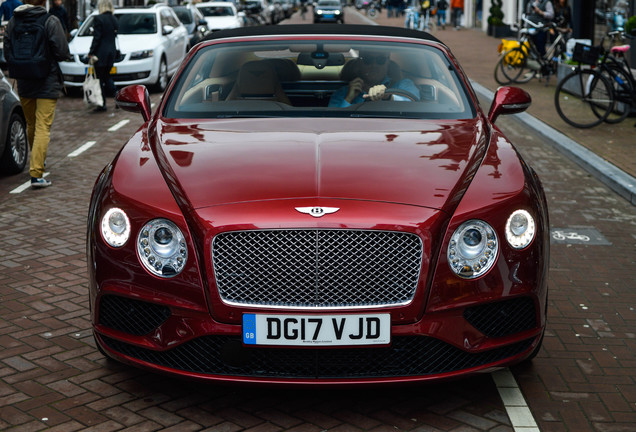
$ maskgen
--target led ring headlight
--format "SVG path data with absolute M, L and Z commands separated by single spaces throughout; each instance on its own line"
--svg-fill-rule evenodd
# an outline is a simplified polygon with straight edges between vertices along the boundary
M 479 220 L 469 220 L 458 227 L 451 237 L 449 246 L 447 252 L 447 256 L 450 268 L 454 273 L 463 278 L 469 279 L 476 278 L 484 274 L 492 267 L 496 260 L 498 252 L 498 240 L 494 229 L 486 222 Z
M 101 231 L 103 239 L 111 246 L 117 248 L 123 246 L 127 241 L 130 235 L 131 229 L 129 220 L 125 212 L 118 208 L 110 208 L 104 215 L 101 222 Z
M 144 267 L 153 274 L 162 277 L 173 277 L 180 273 L 184 267 L 188 257 L 185 239 L 180 229 L 172 222 L 166 219 L 155 219 L 145 224 L 138 235 L 137 242 L 137 250 L 139 258 Z
M 534 238 L 536 232 L 534 219 L 532 217 L 526 210 L 515 210 L 507 220 L 505 229 L 506 239 L 511 246 L 516 249 L 522 249 L 528 246 Z

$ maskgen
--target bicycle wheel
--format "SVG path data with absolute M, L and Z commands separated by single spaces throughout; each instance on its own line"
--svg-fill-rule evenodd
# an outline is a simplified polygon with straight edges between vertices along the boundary
M 498 63 L 498 69 L 495 70 L 495 78 L 499 84 L 520 83 L 525 83 L 531 80 L 536 75 L 536 70 L 530 69 L 528 66 L 528 56 L 525 50 L 517 47 L 509 51 L 502 56 Z
M 631 81 L 622 68 L 618 65 L 611 63 L 607 63 L 600 73 L 611 83 L 614 96 L 616 102 L 613 109 L 604 121 L 613 124 L 621 122 L 630 114 L 631 110 L 634 91 Z
M 595 70 L 582 70 L 578 69 L 568 75 L 561 81 L 557 85 L 555 93 L 555 106 L 558 113 L 563 120 L 574 127 L 583 128 L 588 128 L 598 125 L 606 119 L 614 105 L 613 91 L 611 85 L 605 77 Z
M 502 67 L 504 67 L 500 64 L 504 61 L 505 54 L 504 53 L 496 64 L 494 71 L 494 78 L 497 83 L 501 85 L 506 85 L 511 83 L 511 82 L 507 77 L 503 75 Z

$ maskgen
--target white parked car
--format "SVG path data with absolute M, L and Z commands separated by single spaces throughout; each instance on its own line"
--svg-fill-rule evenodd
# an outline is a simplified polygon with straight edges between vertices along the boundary
M 187 30 L 177 17 L 172 9 L 164 5 L 156 5 L 150 8 L 125 8 L 115 10 L 114 15 L 118 20 L 119 26 L 117 41 L 120 56 L 116 59 L 112 73 L 116 86 L 135 84 L 153 85 L 157 91 L 162 91 L 166 88 L 169 78 L 177 69 L 186 55 L 189 37 Z M 72 60 L 60 62 L 65 84 L 72 87 L 80 87 L 85 78 L 88 65 L 88 54 L 93 38 L 93 14 L 87 18 L 69 44 Z
M 208 28 L 212 31 L 242 27 L 243 21 L 239 16 L 236 6 L 232 2 L 226 1 L 220 1 L 216 2 L 197 3 L 196 6 L 203 15 L 208 24 Z

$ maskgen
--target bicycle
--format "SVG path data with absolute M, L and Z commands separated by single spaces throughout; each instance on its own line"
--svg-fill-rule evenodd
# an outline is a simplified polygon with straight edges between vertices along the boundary
M 415 6 L 409 6 L 404 10 L 405 16 L 405 28 L 410 29 L 417 29 L 419 24 L 419 13 Z
M 538 74 L 546 79 L 546 87 L 549 82 L 550 76 L 555 75 L 560 61 L 566 55 L 566 35 L 570 30 L 559 28 L 556 23 L 538 24 L 530 21 L 523 15 L 522 20 L 528 25 L 520 30 L 519 46 L 503 53 L 495 67 L 494 77 L 497 82 L 502 85 L 527 83 Z M 532 31 L 551 31 L 557 32 L 557 37 L 547 48 L 543 57 L 539 52 L 531 36 Z
M 410 6 L 405 9 L 405 28 L 412 29 L 416 29 L 422 31 L 426 31 L 430 33 L 434 33 L 437 30 L 437 26 L 432 18 L 430 14 L 430 8 L 426 9 L 424 14 L 419 13 L 417 6 Z
M 603 48 L 604 37 L 599 46 L 591 46 L 580 44 L 576 44 L 574 49 L 573 60 L 578 63 L 571 73 L 558 83 L 555 94 L 555 106 L 558 113 L 563 120 L 574 127 L 583 128 L 588 128 L 596 126 L 602 122 L 617 123 L 625 119 L 636 104 L 636 81 L 632 75 L 625 57 L 629 46 L 613 47 L 608 51 Z M 614 36 L 619 32 L 611 32 L 607 35 Z
M 381 11 L 381 8 L 377 2 L 376 1 L 372 1 L 367 5 L 366 10 L 366 15 L 370 18 L 374 20 Z

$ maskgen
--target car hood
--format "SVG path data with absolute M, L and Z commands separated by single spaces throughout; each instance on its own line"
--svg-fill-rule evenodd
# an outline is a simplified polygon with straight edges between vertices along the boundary
M 220 120 L 201 123 L 178 121 L 157 121 L 150 141 L 161 146 L 156 147 L 159 163 L 166 172 L 166 178 L 175 196 L 185 197 L 188 206 L 195 208 L 267 200 L 310 198 L 325 198 L 387 202 L 445 209 L 460 198 L 481 161 L 486 145 L 484 123 L 481 119 L 432 121 L 365 119 L 355 119 L 353 129 L 351 119 L 248 119 Z
M 117 41 L 118 49 L 124 54 L 151 48 L 156 46 L 158 38 L 156 34 L 149 34 L 145 35 L 117 35 Z M 76 37 L 69 43 L 69 47 L 71 54 L 88 54 L 93 40 L 93 36 L 87 36 L 83 37 Z
M 238 16 L 230 16 L 216 17 L 204 16 L 209 28 L 212 29 L 220 29 L 236 27 L 238 24 Z

